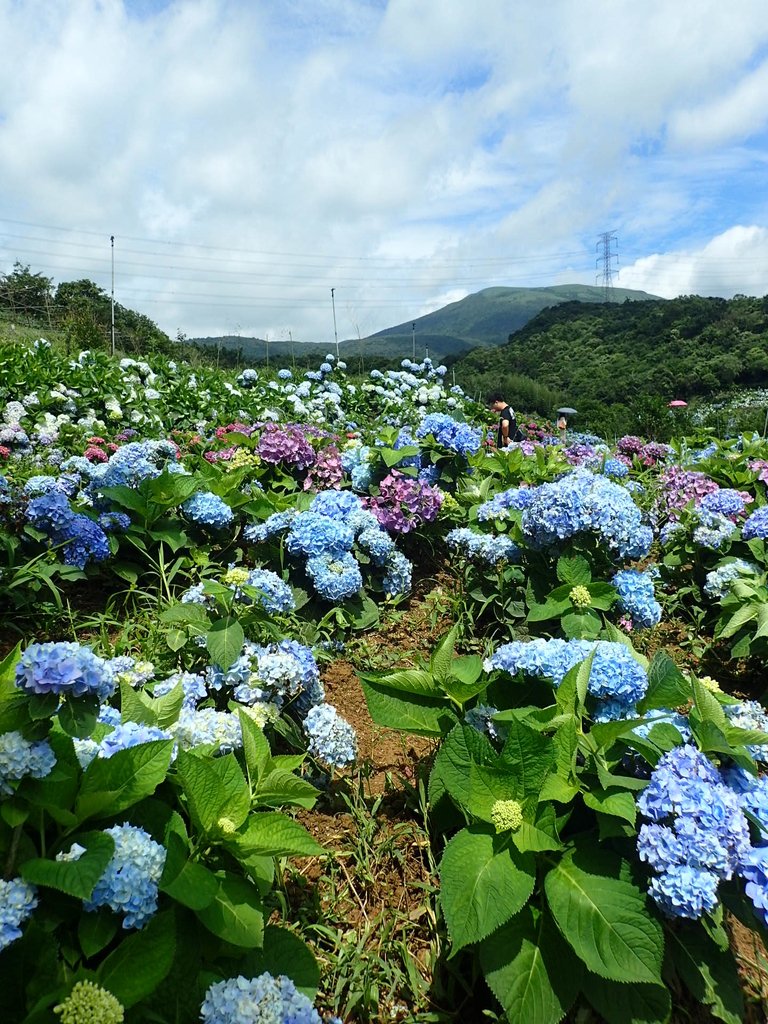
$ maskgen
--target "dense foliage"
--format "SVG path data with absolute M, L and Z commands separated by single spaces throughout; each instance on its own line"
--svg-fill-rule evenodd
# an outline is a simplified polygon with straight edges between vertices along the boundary
M 308 373 L 219 372 L 160 358 L 113 360 L 103 351 L 64 352 L 40 340 L 0 348 L 0 599 L 5 609 L 0 684 L 0 1006 L 8 1021 L 153 1021 L 159 1024 L 321 1021 L 321 1010 L 350 1020 L 447 1021 L 456 1017 L 429 998 L 451 984 L 468 994 L 461 1018 L 553 1023 L 563 1019 L 668 1022 L 693 1001 L 727 1024 L 743 1019 L 744 999 L 731 946 L 735 920 L 760 942 L 768 915 L 768 714 L 756 696 L 768 635 L 768 443 L 758 435 L 655 442 L 628 435 L 613 444 L 527 422 L 525 440 L 497 452 L 484 410 L 428 360 L 355 381 L 331 354 Z M 353 794 L 358 743 L 347 709 L 328 700 L 323 672 L 358 638 L 382 630 L 436 566 L 449 581 L 438 614 L 444 633 L 435 648 L 402 664 L 357 664 L 361 686 L 374 723 L 435 741 L 413 801 L 425 817 L 441 893 L 427 910 L 445 943 L 428 981 L 412 973 L 407 995 L 385 999 L 372 984 L 349 1010 L 338 985 L 327 985 L 315 954 L 329 930 L 297 927 L 287 912 L 291 859 L 327 855 L 307 825 L 316 806 L 330 816 L 341 779 Z M 728 693 L 727 672 L 746 667 L 738 697 Z M 681 629 L 685 644 L 667 650 L 664 627 Z

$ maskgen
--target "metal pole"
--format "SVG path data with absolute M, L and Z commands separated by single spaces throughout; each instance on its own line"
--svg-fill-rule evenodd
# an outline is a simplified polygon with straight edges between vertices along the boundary
M 336 356 L 337 362 L 339 358 L 339 346 L 337 330 L 335 306 L 335 297 L 334 299 L 335 288 L 332 286 L 331 291 L 333 314 Z
M 412 325 L 412 362 L 413 360 L 415 363 L 416 353 L 415 328 L 416 326 L 414 322 Z
M 114 286 L 114 235 L 110 236 L 111 248 L 111 353 L 114 357 L 116 348 L 115 343 L 115 309 Z

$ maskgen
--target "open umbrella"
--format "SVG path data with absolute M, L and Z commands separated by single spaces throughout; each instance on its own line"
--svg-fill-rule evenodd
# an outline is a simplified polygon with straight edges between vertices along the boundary
M 573 415 L 577 413 L 576 409 L 569 407 L 563 407 L 557 409 L 558 414 L 566 416 Z
M 682 400 L 673 400 L 668 403 L 668 408 L 682 408 L 687 407 L 687 403 Z

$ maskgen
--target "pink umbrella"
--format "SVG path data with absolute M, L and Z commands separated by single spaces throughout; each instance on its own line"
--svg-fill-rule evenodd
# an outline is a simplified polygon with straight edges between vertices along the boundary
M 673 400 L 668 403 L 668 407 L 673 408 L 682 408 L 687 407 L 687 403 L 682 400 Z

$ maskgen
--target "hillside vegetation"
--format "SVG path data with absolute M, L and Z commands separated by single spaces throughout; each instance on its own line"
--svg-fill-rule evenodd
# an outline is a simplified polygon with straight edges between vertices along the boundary
M 542 311 L 500 348 L 472 352 L 454 365 L 457 381 L 474 393 L 501 386 L 510 401 L 550 414 L 553 406 L 544 407 L 539 400 L 537 388 L 545 401 L 557 400 L 594 415 L 596 406 L 613 407 L 613 412 L 646 401 L 686 400 L 725 391 L 734 385 L 759 386 L 768 383 L 768 297 L 705 298 L 690 296 L 676 299 L 612 304 L 569 302 Z

